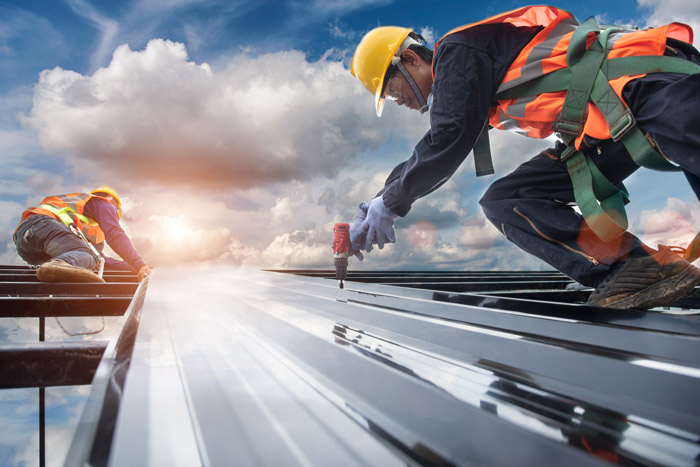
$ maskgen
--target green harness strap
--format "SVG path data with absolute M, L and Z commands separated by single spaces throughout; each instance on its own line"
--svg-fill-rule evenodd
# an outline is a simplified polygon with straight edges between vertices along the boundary
M 624 207 L 626 191 L 623 186 L 618 187 L 609 182 L 591 161 L 582 152 L 575 149 L 575 140 L 583 131 L 588 103 L 593 93 L 600 85 L 601 67 L 606 55 L 605 45 L 608 37 L 616 29 L 609 29 L 600 34 L 599 40 L 592 43 L 586 51 L 586 42 L 588 34 L 597 31 L 597 21 L 593 18 L 589 18 L 574 31 L 567 54 L 567 65 L 571 72 L 571 78 L 562 109 L 552 126 L 567 146 L 561 157 L 566 163 L 573 187 L 574 197 L 588 225 L 598 236 L 607 240 L 620 236 L 628 228 L 628 221 Z
M 87 225 L 91 224 L 91 220 L 86 216 L 77 213 L 68 207 L 61 208 L 48 204 L 41 204 L 39 207 L 50 211 L 55 214 L 64 225 L 69 226 L 74 225 L 76 218 L 78 219 Z
M 608 123 L 612 139 L 623 143 L 637 165 L 656 170 L 675 171 L 680 170 L 658 152 L 636 125 L 634 116 L 610 86 L 609 81 L 620 77 L 647 73 L 668 72 L 689 74 L 700 73 L 700 67 L 686 60 L 663 56 L 637 56 L 607 59 L 607 40 L 610 33 L 618 32 L 616 28 L 607 29 L 601 33 L 597 21 L 591 17 L 579 26 L 572 36 L 567 53 L 567 68 L 553 72 L 498 94 L 496 100 L 512 99 L 550 92 L 567 91 L 563 108 L 553 126 L 567 147 L 560 157 L 566 163 L 572 182 L 575 199 L 586 222 L 596 235 L 604 241 L 609 241 L 618 237 L 627 229 L 628 224 L 624 206 L 628 198 L 624 185 L 615 186 L 604 176 L 582 151 L 576 150 L 574 143 L 583 130 L 588 102 L 592 101 L 601 112 Z M 598 34 L 597 40 L 586 50 L 586 42 L 589 32 Z M 485 136 L 483 131 L 477 145 L 483 146 Z

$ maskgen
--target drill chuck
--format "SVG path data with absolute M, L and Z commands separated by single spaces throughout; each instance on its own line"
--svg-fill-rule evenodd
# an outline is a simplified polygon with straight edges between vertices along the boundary
M 336 279 L 341 281 L 346 279 L 347 275 L 348 258 L 342 258 L 334 257 L 334 263 L 336 274 Z

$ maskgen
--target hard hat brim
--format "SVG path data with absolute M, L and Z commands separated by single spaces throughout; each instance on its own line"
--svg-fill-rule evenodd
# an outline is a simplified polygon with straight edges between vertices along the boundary
M 398 41 L 394 44 L 382 69 L 384 69 L 380 77 L 379 84 L 375 93 L 375 105 L 378 118 L 382 116 L 385 100 L 382 96 L 383 92 L 383 87 L 388 69 L 394 57 L 406 38 L 413 30 L 407 27 L 401 36 L 400 36 Z

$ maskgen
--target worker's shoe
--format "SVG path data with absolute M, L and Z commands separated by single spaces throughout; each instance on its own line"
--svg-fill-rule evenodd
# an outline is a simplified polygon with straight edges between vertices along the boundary
M 588 301 L 589 305 L 602 307 L 645 310 L 654 307 L 668 305 L 691 291 L 700 281 L 700 270 L 664 246 L 660 246 L 659 251 L 653 255 L 639 258 L 628 258 L 615 263 L 611 271 L 591 294 Z
M 39 280 L 43 282 L 86 282 L 105 283 L 103 279 L 88 269 L 72 265 L 62 260 L 57 259 L 53 259 L 41 265 L 38 269 L 36 275 Z

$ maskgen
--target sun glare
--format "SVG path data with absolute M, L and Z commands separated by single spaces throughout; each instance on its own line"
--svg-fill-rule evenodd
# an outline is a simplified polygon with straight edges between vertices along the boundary
M 170 242 L 178 244 L 182 244 L 187 242 L 188 238 L 192 236 L 192 229 L 187 226 L 183 216 L 176 217 L 170 217 L 164 220 L 163 229 L 167 234 Z

